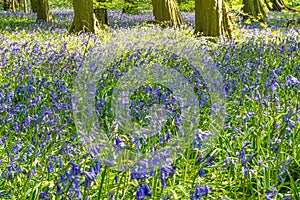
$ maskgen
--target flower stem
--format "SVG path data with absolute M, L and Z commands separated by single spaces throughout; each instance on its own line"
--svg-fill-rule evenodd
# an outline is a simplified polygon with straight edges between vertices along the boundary
M 103 172 L 101 181 L 98 194 L 98 198 L 96 199 L 100 200 L 101 199 L 101 195 L 104 181 L 106 174 L 107 167 L 105 164 L 104 171 Z

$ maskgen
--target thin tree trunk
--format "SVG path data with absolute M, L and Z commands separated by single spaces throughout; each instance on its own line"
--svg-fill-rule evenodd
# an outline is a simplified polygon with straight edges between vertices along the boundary
M 13 13 L 16 12 L 15 4 L 15 0 L 12 0 L 12 11 Z
M 184 21 L 175 0 L 152 0 L 153 10 L 153 14 L 157 23 L 158 23 L 169 26 L 173 26 L 178 27 L 184 24 Z
M 224 0 L 209 0 L 211 1 L 203 0 L 195 0 L 195 33 L 202 33 L 204 36 L 217 37 L 223 36 L 229 39 L 231 39 L 232 35 L 231 30 L 231 26 L 230 21 L 227 14 L 226 5 Z
M 281 11 L 285 9 L 289 10 L 290 11 L 295 11 L 295 10 L 286 5 L 284 1 L 282 0 L 271 0 L 272 6 L 272 10 L 275 11 Z
M 227 14 L 226 4 L 224 0 L 222 0 L 222 32 L 225 37 L 229 39 L 233 38 L 232 37 L 232 31 L 231 22 L 228 15 Z
M 108 23 L 108 16 L 107 9 L 105 8 L 98 8 L 94 9 L 95 16 L 98 21 L 100 24 L 101 25 L 108 25 L 109 21 Z M 97 0 L 97 2 L 104 2 L 107 0 Z
M 4 0 L 3 4 L 3 8 L 5 11 L 9 10 L 10 6 L 10 4 L 9 0 Z
M 49 3 L 48 0 L 38 0 L 37 15 L 37 20 L 42 20 L 47 22 L 51 21 L 50 11 L 49 7 Z
M 71 29 L 72 32 L 82 32 L 80 31 L 86 32 L 90 32 L 94 33 L 95 32 L 95 28 L 93 6 L 93 0 L 73 0 L 74 14 L 74 18 L 73 23 Z
M 15 11 L 19 11 L 20 9 L 20 8 L 21 4 L 20 6 L 21 1 L 17 0 L 14 0 Z
M 267 1 L 268 0 L 264 0 L 265 4 L 269 11 L 272 10 L 272 9 Z
M 32 12 L 37 13 L 38 9 L 38 0 L 30 0 L 31 8 Z
M 27 0 L 23 0 L 23 5 L 25 14 L 27 11 L 28 13 L 27 4 Z
M 243 11 L 246 15 L 245 14 L 245 18 L 253 17 L 262 21 L 264 21 L 264 19 L 266 15 L 267 11 L 266 11 L 262 2 L 260 1 L 262 0 L 243 0 L 244 8 L 243 6 Z

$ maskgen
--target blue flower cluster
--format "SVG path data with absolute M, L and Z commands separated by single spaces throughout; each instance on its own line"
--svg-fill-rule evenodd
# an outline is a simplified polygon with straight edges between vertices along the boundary
M 72 103 L 72 92 L 75 79 L 85 54 L 89 54 L 102 44 L 101 39 L 95 36 L 82 35 L 78 36 L 66 36 L 66 26 L 70 23 L 73 13 L 69 11 L 54 11 L 54 22 L 49 24 L 40 23 L 36 24 L 33 14 L 13 14 L 0 12 L 0 17 L 4 30 L 0 35 L 0 197 L 16 199 L 23 198 L 32 198 L 34 194 L 43 199 L 79 199 L 108 196 L 140 199 L 155 198 L 172 199 L 174 191 L 182 191 L 180 198 L 200 199 L 206 196 L 214 198 L 215 192 L 219 194 L 226 189 L 229 195 L 246 199 L 256 198 L 250 188 L 255 185 L 257 192 L 263 194 L 268 199 L 292 199 L 296 198 L 295 183 L 299 182 L 299 130 L 300 114 L 299 103 L 300 81 L 300 42 L 295 30 L 285 30 L 276 33 L 265 29 L 251 29 L 244 27 L 240 29 L 241 40 L 218 45 L 210 52 L 224 78 L 224 88 L 227 100 L 226 124 L 216 147 L 211 155 L 199 155 L 197 150 L 209 136 L 204 132 L 197 132 L 189 150 L 173 162 L 165 162 L 156 169 L 152 169 L 150 161 L 140 162 L 128 172 L 124 169 L 116 170 L 109 167 L 113 165 L 113 160 L 99 160 L 96 156 L 101 150 L 101 145 L 88 149 L 82 144 L 74 123 Z M 183 73 L 198 97 L 201 119 L 198 126 L 205 129 L 210 120 L 207 114 L 211 111 L 208 90 L 198 71 L 178 55 L 167 53 L 141 51 L 130 52 L 112 63 L 111 68 L 98 84 L 97 96 L 95 100 L 99 123 L 113 141 L 117 150 L 155 151 L 153 144 L 162 146 L 170 141 L 176 136 L 180 122 L 180 105 L 172 91 L 159 85 L 145 85 L 137 89 L 130 99 L 130 115 L 133 121 L 144 127 L 152 122 L 146 117 L 153 104 L 162 104 L 166 108 L 169 118 L 158 137 L 153 134 L 153 143 L 146 138 L 133 138 L 125 131 L 113 132 L 114 129 L 110 98 L 117 81 L 131 68 L 143 63 L 158 61 Z M 130 26 L 135 23 L 141 24 L 153 18 L 148 15 L 130 17 L 124 15 L 123 23 L 118 22 L 118 12 L 109 12 L 115 26 Z M 229 194 L 234 185 L 241 185 L 242 194 Z M 10 23 L 17 17 L 24 23 Z M 192 15 L 185 13 L 184 17 L 190 20 Z M 162 159 L 151 162 L 161 163 Z

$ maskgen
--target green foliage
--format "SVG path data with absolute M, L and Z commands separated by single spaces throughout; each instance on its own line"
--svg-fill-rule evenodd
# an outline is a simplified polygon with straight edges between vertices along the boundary
M 183 11 L 194 11 L 195 9 L 195 0 L 177 0 L 178 5 L 180 10 Z
M 73 5 L 72 4 L 73 0 L 49 0 L 49 2 L 51 9 L 56 9 L 54 8 L 61 9 L 73 9 Z
M 196 184 L 202 185 L 207 184 L 213 191 L 204 199 L 265 199 L 267 192 L 276 190 L 276 199 L 288 198 L 299 199 L 300 137 L 299 112 L 299 85 L 289 85 L 291 75 L 300 81 L 300 58 L 299 51 L 300 37 L 292 30 L 287 30 L 284 26 L 286 20 L 297 15 L 284 12 L 280 15 L 271 13 L 266 20 L 270 28 L 256 28 L 254 22 L 237 30 L 237 35 L 233 43 L 220 43 L 208 49 L 222 72 L 228 91 L 226 110 L 226 125 L 214 150 L 214 166 L 203 166 L 205 163 L 199 163 L 199 151 L 190 148 L 176 160 L 176 173 L 166 181 L 168 188 L 162 189 L 158 172 L 152 177 L 142 180 L 147 182 L 153 192 L 153 196 L 145 199 L 160 199 L 167 194 L 171 194 L 170 199 L 188 199 Z M 47 192 L 51 199 L 62 199 L 57 193 L 56 183 L 61 185 L 60 175 L 72 169 L 69 161 L 79 163 L 82 171 L 89 171 L 94 162 L 86 156 L 77 134 L 71 110 L 56 110 L 60 106 L 68 103 L 75 79 L 73 74 L 77 73 L 85 50 L 91 51 L 104 43 L 96 36 L 83 35 L 79 36 L 68 34 L 65 28 L 71 21 L 70 11 L 54 17 L 54 22 L 37 24 L 33 15 L 26 16 L 21 14 L 16 16 L 0 13 L 0 56 L 0 82 L 2 94 L 1 99 L 1 109 L 5 109 L 4 105 L 10 106 L 10 102 L 5 100 L 9 91 L 15 91 L 10 110 L 0 113 L 1 118 L 0 133 L 1 138 L 0 153 L 1 160 L 0 173 L 3 177 L 0 181 L 0 193 L 11 193 L 10 199 L 39 199 L 40 192 Z M 134 199 L 139 181 L 131 180 L 128 172 L 119 172 L 119 184 L 115 184 L 114 178 L 118 171 L 108 168 L 102 169 L 98 177 L 86 191 L 81 185 L 82 195 L 91 199 L 106 198 L 110 193 L 118 195 L 115 199 Z M 38 117 L 44 116 L 45 123 L 38 121 L 19 133 L 14 130 L 15 123 L 8 124 L 12 121 L 22 123 L 27 116 Z M 72 199 L 76 195 L 70 192 L 76 184 L 67 182 L 68 186 L 63 188 L 65 197 Z M 21 95 L 16 91 L 31 85 L 36 90 L 27 97 Z M 4 175 L 4 171 L 11 168 L 10 163 L 17 165 L 11 175 Z M 52 110 L 53 114 L 38 113 L 45 106 Z M 63 161 L 62 167 L 53 161 L 54 155 Z M 206 176 L 199 178 L 198 174 L 200 167 L 205 170 Z M 130 65 L 135 63 L 128 56 L 123 65 Z M 42 97 L 35 107 L 31 105 L 36 97 Z M 50 161 L 54 162 L 54 171 L 47 170 Z M 138 93 L 134 97 L 150 98 L 146 94 Z M 18 147 L 17 154 L 13 154 L 13 148 Z M 289 173 L 283 172 L 282 167 L 288 168 Z M 249 168 L 248 174 L 244 175 L 245 167 Z M 27 178 L 29 171 L 33 172 L 31 178 Z M 113 87 L 112 82 L 107 84 L 107 88 Z M 290 164 L 286 164 L 291 158 L 295 159 Z M 279 182 L 279 175 L 283 178 L 283 182 Z M 146 55 L 142 54 L 140 59 L 145 59 Z M 170 60 L 170 66 L 177 63 Z M 22 140 L 21 147 L 16 144 Z M 112 9 L 120 5 L 111 5 Z M 3 137 L 10 131 L 6 139 Z M 251 143 L 244 147 L 245 142 Z M 275 89 L 268 84 L 274 84 Z M 25 108 L 26 113 L 20 112 Z M 187 31 L 187 35 L 194 37 Z M 21 158 L 14 160 L 14 156 Z M 62 154 L 67 148 L 68 152 Z M 121 69 L 122 65 L 116 65 Z M 80 182 L 85 181 L 81 177 Z M 105 36 L 110 37 L 108 32 Z M 52 6 L 56 5 L 54 0 Z
M 300 6 L 300 1 L 298 0 L 289 0 L 288 2 L 293 6 Z
M 121 10 L 127 7 L 133 6 L 131 5 L 133 4 L 126 2 L 124 1 L 126 0 L 108 0 L 105 2 L 96 2 L 96 0 L 94 0 L 95 7 L 101 7 L 105 8 L 109 10 Z M 152 9 L 151 1 L 147 0 L 136 0 L 134 3 L 136 7 L 136 10 L 147 10 Z M 136 11 L 135 13 L 137 13 Z

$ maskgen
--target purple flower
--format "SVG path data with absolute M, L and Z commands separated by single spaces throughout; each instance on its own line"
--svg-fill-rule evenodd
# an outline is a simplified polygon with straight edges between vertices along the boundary
M 286 82 L 287 82 L 289 86 L 298 85 L 300 84 L 300 83 L 297 78 L 292 75 L 290 75 L 287 79 L 286 77 Z
M 101 163 L 98 161 L 97 160 L 96 165 L 95 171 L 96 175 L 100 174 L 101 167 Z
M 103 162 L 105 165 L 111 167 L 115 165 L 114 162 L 106 159 L 104 159 Z
M 48 169 L 48 173 L 52 173 L 54 169 L 54 166 L 52 161 L 50 161 L 49 164 Z
M 277 192 L 272 190 L 271 192 L 271 190 L 267 190 L 266 193 L 266 200 L 274 200 L 275 195 L 276 197 Z
M 131 173 L 131 180 L 137 179 L 136 180 L 147 178 L 149 178 L 150 177 L 149 170 L 143 167 L 138 167 L 140 168 L 134 168 Z
M 116 144 L 117 146 L 122 143 L 122 140 L 120 136 L 117 136 L 116 139 Z
M 247 178 L 248 177 L 249 169 L 246 165 L 244 168 L 244 178 Z
M 31 177 L 31 171 L 29 170 L 27 174 L 27 179 L 28 181 Z
M 205 170 L 201 168 L 199 171 L 198 175 L 200 176 L 198 177 L 202 177 L 201 178 L 205 176 Z
M 206 185 L 204 186 L 197 186 L 195 191 L 193 195 L 193 192 L 191 195 L 191 199 L 201 199 L 201 196 L 205 195 L 206 197 L 211 191 L 211 189 Z
M 73 198 L 77 199 L 81 199 L 82 197 L 82 195 L 80 191 L 79 185 L 79 181 L 80 180 L 76 179 L 75 178 L 74 189 L 76 196 Z
M 139 200 L 143 200 L 145 197 L 153 195 L 152 194 L 152 192 L 148 185 L 145 183 L 140 183 L 137 190 L 136 195 L 136 199 Z
M 290 197 L 285 197 L 283 198 L 281 199 L 283 200 L 294 200 Z
M 70 161 L 69 164 L 72 165 L 71 174 L 75 176 L 79 174 L 80 174 L 80 166 L 79 165 L 74 163 L 75 162 Z
M 48 194 L 44 192 L 40 192 L 39 198 L 42 199 L 50 200 L 50 198 Z
M 163 165 L 160 169 L 160 175 L 164 178 L 169 178 L 173 176 L 176 170 L 176 167 L 175 166 L 171 166 Z
M 61 185 L 57 184 L 57 190 L 56 190 L 58 195 L 60 195 L 64 192 L 63 191 L 60 186 Z
M 64 176 L 65 175 L 60 174 L 61 183 L 62 183 L 65 188 L 67 187 L 66 184 L 66 180 Z
M 162 199 L 163 200 L 168 200 L 172 195 L 173 194 L 169 194 L 165 195 Z

